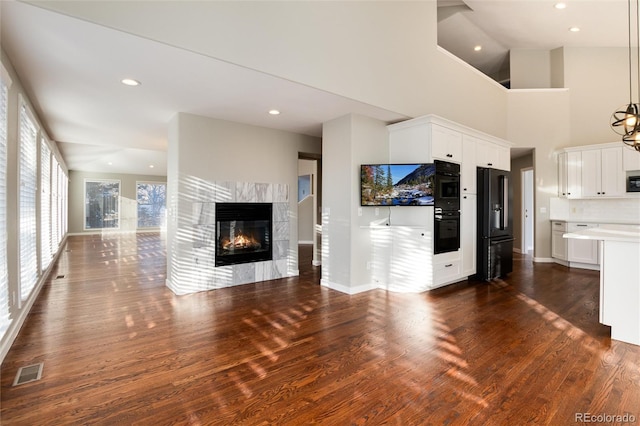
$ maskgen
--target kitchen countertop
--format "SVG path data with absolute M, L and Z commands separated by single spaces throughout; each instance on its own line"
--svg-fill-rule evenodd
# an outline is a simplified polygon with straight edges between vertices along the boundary
M 625 220 L 612 220 L 608 219 L 604 220 L 599 220 L 589 219 L 583 220 L 571 218 L 571 219 L 564 218 L 560 219 L 559 217 L 555 219 L 550 219 L 550 221 L 555 222 L 578 223 L 591 223 L 607 225 L 607 224 L 620 225 L 640 225 L 637 221 Z
M 563 238 L 570 238 L 594 240 L 630 242 L 640 243 L 640 225 L 608 224 L 593 228 L 589 228 L 584 230 L 563 234 Z

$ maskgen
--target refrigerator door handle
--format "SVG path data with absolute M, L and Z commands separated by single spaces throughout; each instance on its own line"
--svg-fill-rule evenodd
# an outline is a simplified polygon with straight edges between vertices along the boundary
M 502 230 L 507 229 L 508 225 L 508 219 L 509 215 L 508 210 L 509 206 L 508 205 L 508 189 L 509 181 L 508 177 L 503 175 L 502 178 L 502 182 L 503 186 L 502 191 L 502 199 L 503 197 L 502 204 Z

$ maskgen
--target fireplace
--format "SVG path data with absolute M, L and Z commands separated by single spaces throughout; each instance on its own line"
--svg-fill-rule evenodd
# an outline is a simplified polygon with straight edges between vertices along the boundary
M 216 203 L 215 210 L 216 232 L 216 239 L 215 266 L 221 266 L 272 260 L 272 203 Z

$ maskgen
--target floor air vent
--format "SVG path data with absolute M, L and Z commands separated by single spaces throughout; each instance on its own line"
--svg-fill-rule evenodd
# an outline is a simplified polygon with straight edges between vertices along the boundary
M 30 382 L 40 380 L 42 375 L 43 363 L 39 363 L 19 368 L 14 381 L 13 386 L 21 385 Z

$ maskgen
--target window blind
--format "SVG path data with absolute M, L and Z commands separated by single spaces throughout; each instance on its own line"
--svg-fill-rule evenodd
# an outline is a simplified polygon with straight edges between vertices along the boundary
M 62 240 L 63 236 L 67 234 L 68 230 L 68 194 L 69 178 L 59 166 L 62 179 L 61 188 L 62 195 L 61 200 L 61 208 L 60 206 L 61 214 L 61 223 L 60 225 L 61 233 L 59 236 L 59 242 Z
M 40 256 L 40 267 L 42 271 L 46 270 L 52 259 L 51 240 L 52 218 L 51 209 L 52 205 L 51 198 L 51 151 L 46 140 L 42 137 L 41 141 L 40 160 L 41 167 L 40 168 L 40 188 L 40 220 L 41 226 L 40 231 L 41 235 Z
M 19 176 L 19 217 L 20 231 L 19 235 L 20 271 L 20 290 L 22 300 L 26 300 L 36 284 L 38 276 L 36 197 L 37 185 L 37 130 L 34 122 L 25 104 L 21 104 L 20 113 L 19 139 L 20 143 Z
M 50 250 L 53 256 L 57 251 L 60 239 L 59 238 L 60 203 L 59 196 L 58 185 L 59 164 L 56 157 L 52 156 L 51 190 L 52 192 L 51 197 L 52 203 L 51 234 L 52 232 Z
M 10 323 L 9 314 L 9 295 L 7 265 L 7 218 L 6 187 L 7 175 L 6 171 L 7 161 L 7 122 L 8 100 L 8 86 L 3 79 L 0 79 L 0 336 L 2 336 Z

